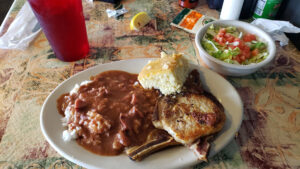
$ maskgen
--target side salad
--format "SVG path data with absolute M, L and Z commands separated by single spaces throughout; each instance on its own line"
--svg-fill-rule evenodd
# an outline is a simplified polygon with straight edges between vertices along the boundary
M 227 27 L 215 26 L 212 24 L 208 29 L 201 42 L 202 46 L 203 46 L 207 53 L 216 58 L 225 62 L 233 64 L 246 65 L 253 63 L 258 63 L 265 59 L 268 55 L 267 46 L 264 42 L 259 41 L 255 35 L 238 30 L 236 27 L 231 26 Z

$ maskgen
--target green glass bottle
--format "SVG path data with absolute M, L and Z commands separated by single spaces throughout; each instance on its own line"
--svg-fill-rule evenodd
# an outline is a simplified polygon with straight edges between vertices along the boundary
M 273 19 L 276 15 L 278 11 L 281 4 L 282 0 L 258 0 L 257 3 L 254 13 L 253 18 L 262 18 Z

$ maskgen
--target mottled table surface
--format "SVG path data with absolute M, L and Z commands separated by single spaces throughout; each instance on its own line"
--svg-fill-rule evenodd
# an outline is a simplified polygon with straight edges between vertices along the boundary
M 105 9 L 114 7 L 110 4 L 101 2 L 94 2 L 93 5 L 84 2 L 84 9 L 90 45 L 90 57 L 76 62 L 67 63 L 57 60 L 43 33 L 38 36 L 26 51 L 0 49 L 0 168 L 81 168 L 60 156 L 47 142 L 43 136 L 39 124 L 39 117 L 42 105 L 45 99 L 54 88 L 63 81 L 78 72 L 93 66 L 112 61 L 134 58 L 153 57 L 159 57 L 161 51 L 176 52 L 181 52 L 195 63 L 204 65 L 199 58 L 193 42 L 195 36 L 170 26 L 170 22 L 180 11 L 177 0 L 126 0 L 123 5 L 130 11 L 118 20 L 106 16 Z M 270 65 L 253 74 L 242 77 L 225 77 L 238 91 L 244 103 L 244 119 L 241 128 L 229 145 L 206 163 L 200 163 L 192 168 L 247 168 L 272 169 L 300 168 L 300 91 L 299 87 L 300 75 L 300 53 L 291 43 L 289 45 L 284 47 L 277 46 L 276 57 Z M 141 32 L 130 31 L 129 26 L 130 18 L 139 11 L 146 11 L 154 20 L 153 27 Z M 4 33 L 24 3 L 24 0 L 18 0 L 13 4 L 3 29 Z M 208 8 L 204 1 L 201 0 L 196 10 L 204 14 L 218 18 L 219 13 Z

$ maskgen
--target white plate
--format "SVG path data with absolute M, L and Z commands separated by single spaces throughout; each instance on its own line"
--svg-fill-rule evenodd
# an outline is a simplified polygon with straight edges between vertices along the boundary
M 123 168 L 127 168 L 134 169 L 141 168 L 145 169 L 150 168 L 181 168 L 199 163 L 196 158 L 193 152 L 182 146 L 179 146 L 164 150 L 149 156 L 140 162 L 131 161 L 124 153 L 118 156 L 102 156 L 94 154 L 86 150 L 77 144 L 76 141 L 64 142 L 62 138 L 62 133 L 64 129 L 61 123 L 62 116 L 58 113 L 56 106 L 56 101 L 62 94 L 70 91 L 75 84 L 85 80 L 89 80 L 90 76 L 93 76 L 108 70 L 121 70 L 133 73 L 138 73 L 142 68 L 151 59 L 145 58 L 143 59 L 137 59 L 120 61 L 99 65 L 79 73 L 73 76 L 62 83 L 50 94 L 44 103 L 41 111 L 40 122 L 42 131 L 46 139 L 55 150 L 61 155 L 67 159 L 81 166 L 88 168 L 114 168 L 118 169 Z M 243 109 L 242 102 L 239 95 L 233 86 L 225 79 L 216 73 L 197 65 L 191 64 L 191 68 L 199 69 L 201 79 L 205 89 L 213 94 L 222 104 L 224 106 L 227 119 L 224 127 L 212 144 L 210 151 L 210 157 L 214 155 L 228 144 L 240 127 L 243 116 Z

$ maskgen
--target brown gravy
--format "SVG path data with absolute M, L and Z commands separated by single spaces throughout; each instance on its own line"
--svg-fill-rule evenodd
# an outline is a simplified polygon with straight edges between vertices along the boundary
M 77 93 L 71 94 L 63 94 L 57 101 L 57 106 L 59 113 L 65 116 L 65 111 L 68 106 L 73 112 L 73 118 L 68 122 L 69 129 L 72 128 L 80 127 L 78 134 L 77 142 L 82 146 L 88 150 L 101 155 L 117 155 L 121 153 L 125 147 L 139 145 L 145 141 L 148 134 L 154 127 L 151 120 L 152 115 L 159 92 L 155 90 L 146 90 L 141 87 L 137 79 L 137 74 L 132 74 L 121 71 L 107 71 L 91 78 L 91 82 L 80 87 Z

